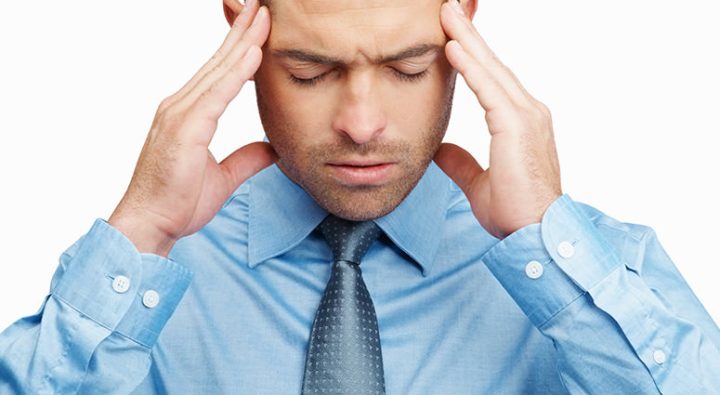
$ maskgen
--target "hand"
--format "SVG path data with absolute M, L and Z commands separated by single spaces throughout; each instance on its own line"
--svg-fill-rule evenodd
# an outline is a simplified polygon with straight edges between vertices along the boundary
M 441 23 L 450 41 L 446 44 L 445 51 L 449 63 L 460 72 L 485 111 L 485 117 L 491 137 L 489 166 L 485 171 L 469 153 L 456 145 L 442 144 L 435 158 L 436 163 L 454 180 L 467 196 L 475 216 L 487 231 L 500 239 L 527 225 L 540 222 L 548 206 L 562 194 L 558 159 L 554 140 L 551 116 L 547 107 L 532 97 L 522 86 L 515 76 L 494 54 L 474 27 L 470 19 L 466 17 L 456 0 L 450 0 L 441 6 Z
M 218 164 L 208 148 L 217 127 L 219 118 L 247 80 L 253 76 L 261 63 L 262 53 L 260 48 L 267 39 L 270 28 L 270 19 L 267 7 L 258 8 L 257 1 L 250 1 L 236 18 L 231 29 L 220 48 L 189 82 L 176 93 L 161 102 L 139 158 L 129 187 L 108 221 L 135 243 L 139 251 L 167 255 L 177 239 L 196 232 L 212 219 L 233 191 L 244 181 L 276 160 L 276 155 L 268 143 L 257 142 L 241 147 Z

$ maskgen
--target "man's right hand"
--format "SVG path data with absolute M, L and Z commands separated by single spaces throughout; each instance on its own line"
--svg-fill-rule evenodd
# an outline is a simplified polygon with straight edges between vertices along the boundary
M 276 155 L 269 144 L 260 142 L 252 143 L 237 150 L 218 164 L 208 148 L 217 127 L 219 118 L 247 80 L 251 78 L 259 67 L 262 57 L 261 47 L 267 39 L 270 29 L 270 17 L 266 7 L 258 7 L 257 1 L 249 0 L 236 19 L 222 46 L 191 80 L 176 93 L 162 101 L 159 107 L 136 166 L 130 185 L 108 222 L 131 240 L 140 251 L 166 256 L 179 238 L 196 232 L 212 219 L 233 191 L 244 181 L 276 160 Z

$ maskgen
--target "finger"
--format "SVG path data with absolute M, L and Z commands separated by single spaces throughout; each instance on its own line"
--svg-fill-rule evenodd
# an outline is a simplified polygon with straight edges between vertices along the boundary
M 489 74 L 502 86 L 505 92 L 512 98 L 514 102 L 521 105 L 531 97 L 511 70 L 499 60 L 495 54 L 489 47 L 477 30 L 470 19 L 454 10 L 460 5 L 452 5 L 457 4 L 455 0 L 450 0 L 442 5 L 441 14 L 441 21 L 443 28 L 448 36 L 452 39 L 458 41 L 468 54 L 487 69 Z
M 277 159 L 277 155 L 271 145 L 265 142 L 254 142 L 240 148 L 226 157 L 219 165 L 225 174 L 229 191 L 235 190 L 238 186 L 258 172 L 274 163 Z
M 446 57 L 451 65 L 460 72 L 467 84 L 476 96 L 481 106 L 488 112 L 513 105 L 514 103 L 512 99 L 501 85 L 487 69 L 465 51 L 461 44 L 454 40 L 450 40 L 446 45 L 445 49 Z
M 178 103 L 180 105 L 190 107 L 200 98 L 208 95 L 207 91 L 217 86 L 219 81 L 228 73 L 238 69 L 237 64 L 245 59 L 246 53 L 251 46 L 261 47 L 267 39 L 270 29 L 270 22 L 267 8 L 263 6 L 259 9 L 251 26 L 244 32 L 241 40 L 235 43 L 234 47 L 230 51 L 224 58 L 216 63 L 212 68 Z M 255 70 L 254 69 L 252 74 L 245 79 L 249 79 L 253 75 Z
M 455 144 L 447 143 L 442 143 L 435 155 L 434 160 L 439 167 L 460 187 L 467 196 L 473 196 L 475 185 L 478 185 L 477 180 L 484 172 L 481 166 L 470 153 Z
M 198 71 L 174 96 L 179 100 L 183 98 L 208 72 L 214 68 L 221 59 L 225 58 L 237 42 L 242 38 L 244 33 L 252 23 L 259 7 L 257 0 L 247 0 L 241 11 L 235 19 L 231 28 L 224 40 L 222 44 L 213 55 Z
M 180 134 L 190 143 L 209 145 L 217 127 L 218 120 L 234 97 L 238 94 L 246 82 L 257 70 L 262 60 L 262 51 L 257 45 L 252 45 L 246 52 L 244 57 L 216 81 L 212 86 L 208 87 L 190 108 L 186 115 L 186 121 L 182 126 Z

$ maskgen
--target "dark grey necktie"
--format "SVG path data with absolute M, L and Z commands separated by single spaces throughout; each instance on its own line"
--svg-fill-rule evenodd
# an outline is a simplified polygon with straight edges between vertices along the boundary
M 314 320 L 307 354 L 302 394 L 385 394 L 383 368 L 377 320 L 373 303 L 361 275 L 360 261 L 381 231 L 373 221 L 359 222 L 349 221 L 330 215 L 320 224 L 320 229 L 333 253 L 334 261 L 331 275 Z

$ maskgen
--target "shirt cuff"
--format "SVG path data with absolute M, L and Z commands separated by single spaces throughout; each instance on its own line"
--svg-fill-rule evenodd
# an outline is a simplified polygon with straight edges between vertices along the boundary
M 64 272 L 51 291 L 53 296 L 109 330 L 117 332 L 149 348 L 154 345 L 160 332 L 174 311 L 189 286 L 192 274 L 187 268 L 167 258 L 151 254 L 141 254 L 130 240 L 102 219 L 97 219 L 91 229 L 81 242 L 75 254 L 65 265 Z
M 619 259 L 601 235 L 595 226 L 568 195 L 564 194 L 557 199 L 548 207 L 540 223 L 530 224 L 518 230 L 499 242 L 484 255 L 482 260 L 536 327 L 540 328 L 551 318 L 567 306 L 579 298 L 621 266 Z M 586 298 L 582 298 L 580 303 L 587 303 Z

